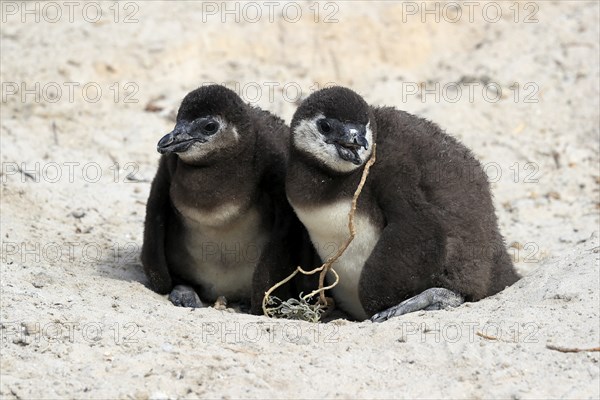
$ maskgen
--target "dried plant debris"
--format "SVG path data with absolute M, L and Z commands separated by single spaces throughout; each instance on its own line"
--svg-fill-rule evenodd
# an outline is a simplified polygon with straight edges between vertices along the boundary
M 267 305 L 270 306 L 277 305 L 274 307 L 267 307 L 265 313 L 267 316 L 286 319 L 301 320 L 316 323 L 320 321 L 323 313 L 327 310 L 318 302 L 312 304 L 306 299 L 301 294 L 300 299 L 291 298 L 284 302 L 276 296 L 270 296 L 267 301 Z

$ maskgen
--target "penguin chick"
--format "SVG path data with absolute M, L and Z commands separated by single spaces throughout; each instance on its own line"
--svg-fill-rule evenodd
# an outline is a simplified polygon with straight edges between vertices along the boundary
M 158 141 L 157 150 L 162 154 L 147 204 L 143 246 L 141 256 L 142 263 L 152 289 L 161 294 L 170 293 L 169 298 L 174 305 L 188 307 L 202 307 L 202 301 L 214 302 L 219 296 L 225 296 L 229 301 L 250 302 L 252 313 L 261 314 L 262 296 L 267 289 L 287 275 L 295 262 L 291 245 L 301 234 L 302 225 L 297 220 L 285 197 L 284 180 L 289 147 L 289 129 L 282 120 L 267 112 L 244 103 L 236 93 L 220 85 L 210 85 L 194 90 L 184 98 L 178 112 L 175 129 Z
M 355 216 L 356 237 L 333 266 L 341 279 L 332 290 L 334 299 L 341 309 L 357 320 L 383 321 L 391 317 L 419 310 L 430 310 L 457 306 L 465 301 L 475 301 L 498 292 L 518 279 L 500 233 L 487 179 L 482 167 L 468 149 L 433 123 L 390 107 L 371 107 L 355 92 L 343 87 L 332 87 L 312 93 L 298 108 L 291 123 L 292 143 L 286 183 L 287 196 L 296 213 L 309 232 L 312 242 L 322 259 L 332 256 L 348 237 L 348 215 L 353 194 L 358 185 L 366 162 L 377 144 L 376 157 L 358 201 Z

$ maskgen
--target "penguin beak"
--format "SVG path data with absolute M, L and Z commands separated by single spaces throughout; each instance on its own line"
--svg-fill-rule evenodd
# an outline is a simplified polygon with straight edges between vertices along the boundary
M 185 152 L 190 146 L 196 142 L 206 142 L 206 139 L 196 136 L 192 136 L 191 131 L 191 124 L 185 120 L 177 123 L 173 131 L 161 138 L 157 145 L 157 151 L 162 154 L 173 153 L 178 153 Z
M 351 162 L 359 166 L 363 161 L 358 153 L 361 148 L 368 149 L 369 144 L 366 138 L 366 127 L 362 125 L 347 123 L 345 123 L 340 131 L 338 131 L 338 135 L 333 135 L 325 141 L 327 143 L 335 145 L 339 156 L 343 159 Z

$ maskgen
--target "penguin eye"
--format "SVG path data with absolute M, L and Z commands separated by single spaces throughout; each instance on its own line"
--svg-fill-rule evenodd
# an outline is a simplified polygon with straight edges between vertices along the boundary
M 322 119 L 318 121 L 318 125 L 321 131 L 322 132 L 326 134 L 331 132 L 332 130 L 332 128 L 330 124 L 327 120 L 323 119 Z
M 207 121 L 207 123 L 202 128 L 204 132 L 208 134 L 212 134 L 216 133 L 219 128 L 219 124 L 217 122 L 213 121 Z

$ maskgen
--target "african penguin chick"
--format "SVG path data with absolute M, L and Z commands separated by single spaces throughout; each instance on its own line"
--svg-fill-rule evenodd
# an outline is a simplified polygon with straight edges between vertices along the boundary
M 498 292 L 518 279 L 500 233 L 487 179 L 482 167 L 466 147 L 431 122 L 390 107 L 372 108 L 355 92 L 343 87 L 332 87 L 312 93 L 298 108 L 292 120 L 292 142 L 286 182 L 287 196 L 296 213 L 309 232 L 312 242 L 322 259 L 332 256 L 348 237 L 348 218 L 352 197 L 358 185 L 365 165 L 376 142 L 376 157 L 358 201 L 355 216 L 356 236 L 345 252 L 333 265 L 341 280 L 332 290 L 337 306 L 357 320 L 383 321 L 395 316 L 419 310 L 435 310 L 459 305 L 465 301 L 475 301 Z
M 194 90 L 184 98 L 178 112 L 174 130 L 158 141 L 157 150 L 162 154 L 157 172 L 152 184 L 147 204 L 143 246 L 141 257 L 144 269 L 152 289 L 161 294 L 170 293 L 169 298 L 174 305 L 188 307 L 202 307 L 202 300 L 213 302 L 221 295 L 230 301 L 251 302 L 251 313 L 261 314 L 262 296 L 266 290 L 289 274 L 283 266 L 294 267 L 293 251 L 288 248 L 297 238 L 298 231 L 294 224 L 295 215 L 286 200 L 284 187 L 285 171 L 289 148 L 289 129 L 282 120 L 267 112 L 244 103 L 236 93 L 220 85 L 210 85 Z M 303 227 L 297 219 L 297 226 Z

